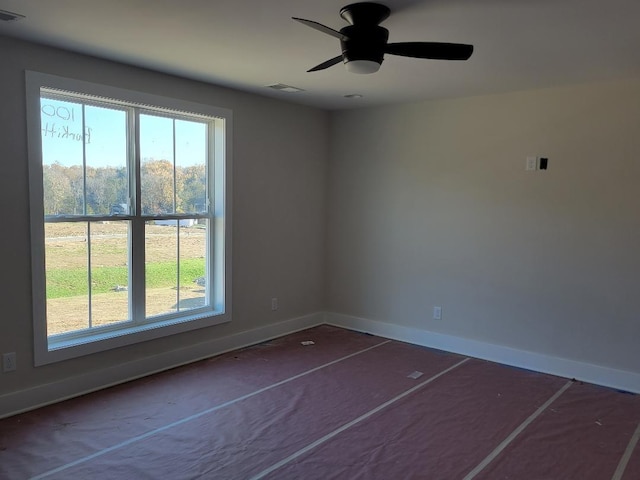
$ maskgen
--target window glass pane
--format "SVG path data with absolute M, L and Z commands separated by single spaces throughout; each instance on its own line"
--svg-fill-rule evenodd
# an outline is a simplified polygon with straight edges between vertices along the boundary
M 83 222 L 45 223 L 45 248 L 47 329 L 48 335 L 52 335 L 89 328 L 88 270 L 87 223 Z
M 40 106 L 42 149 L 44 203 L 44 215 L 60 215 L 83 214 L 84 210 L 83 191 L 83 138 L 82 105 L 75 102 L 41 98 Z M 87 126 L 84 132 L 88 132 Z
M 176 208 L 179 213 L 198 213 L 205 211 L 206 171 L 207 149 L 207 125 L 199 122 L 176 120 L 175 125 L 176 157 Z
M 177 311 L 178 297 L 178 282 L 177 277 L 178 273 L 177 250 L 177 220 L 156 220 L 145 225 L 145 263 L 146 285 L 146 317 L 150 317 Z
M 85 107 L 85 122 L 87 126 L 86 155 L 87 187 L 87 214 L 107 215 L 112 214 L 127 214 L 128 186 L 127 157 L 127 128 L 126 111 L 89 105 Z
M 129 320 L 129 260 L 128 248 L 129 244 L 130 222 L 126 221 L 111 221 L 109 222 L 92 222 L 90 231 L 91 245 L 91 300 L 92 326 L 95 327 Z
M 192 219 L 190 220 L 181 220 L 181 225 L 179 229 L 180 253 L 180 289 L 179 310 L 183 311 L 206 306 L 206 262 L 207 256 L 206 237 L 207 220 L 203 219 L 198 220 Z
M 174 120 L 169 118 L 145 114 L 141 114 L 140 118 L 141 191 L 141 198 L 142 214 L 147 215 L 157 215 L 174 213 Z

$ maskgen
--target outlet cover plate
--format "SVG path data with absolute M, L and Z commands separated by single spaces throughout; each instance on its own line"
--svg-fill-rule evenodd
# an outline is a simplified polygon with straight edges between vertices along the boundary
M 15 371 L 16 369 L 16 356 L 15 352 L 12 352 L 8 353 L 4 353 L 2 356 L 2 362 L 3 372 L 8 372 Z

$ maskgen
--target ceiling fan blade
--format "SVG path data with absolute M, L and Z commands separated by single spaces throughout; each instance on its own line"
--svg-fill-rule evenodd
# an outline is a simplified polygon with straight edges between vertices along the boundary
M 343 59 L 342 55 L 339 55 L 318 65 L 307 71 L 308 72 L 312 72 L 322 70 L 330 67 L 339 63 L 343 61 Z
M 304 19 L 295 17 L 292 17 L 292 19 L 312 28 L 319 31 L 332 36 L 341 40 L 344 41 L 348 40 L 348 37 L 347 37 L 338 31 L 314 21 Z
M 426 42 L 403 42 L 387 44 L 385 48 L 385 53 L 402 56 L 418 58 L 444 60 L 467 60 L 472 54 L 474 49 L 473 45 L 448 43 Z

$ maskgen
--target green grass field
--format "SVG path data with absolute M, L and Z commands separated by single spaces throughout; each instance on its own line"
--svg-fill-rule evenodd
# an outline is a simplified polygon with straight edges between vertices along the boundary
M 71 297 L 88 294 L 87 273 L 86 268 L 47 269 L 47 299 Z M 91 277 L 92 283 L 92 293 L 106 293 L 113 290 L 116 285 L 128 286 L 127 266 L 114 266 L 112 267 L 99 267 L 93 268 Z M 175 287 L 177 277 L 176 262 L 154 262 L 146 265 L 146 284 L 147 288 Z M 181 259 L 180 268 L 181 286 L 192 286 L 195 279 L 204 275 L 205 262 L 203 258 Z

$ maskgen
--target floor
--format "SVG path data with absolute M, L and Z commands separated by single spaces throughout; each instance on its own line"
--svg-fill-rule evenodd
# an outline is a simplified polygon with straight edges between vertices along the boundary
M 515 479 L 520 480 L 587 479 L 640 480 L 640 396 L 328 326 L 322 326 L 0 421 L 0 479 L 319 479 Z

